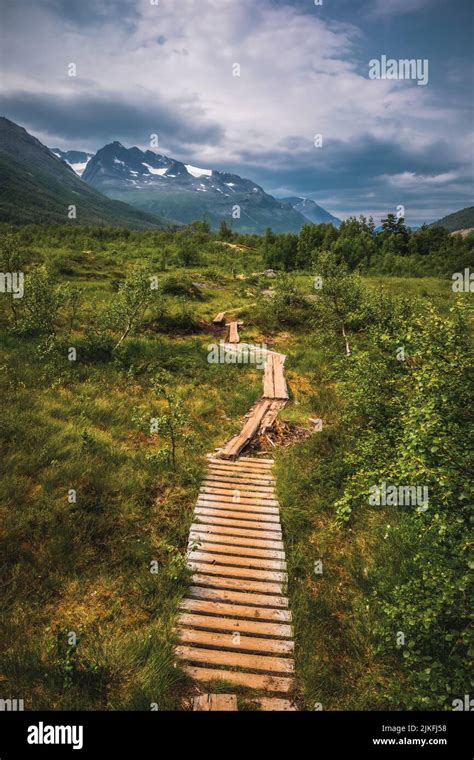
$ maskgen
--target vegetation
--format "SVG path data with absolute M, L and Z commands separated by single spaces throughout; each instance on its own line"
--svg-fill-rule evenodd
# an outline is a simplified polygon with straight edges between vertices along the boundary
M 305 227 L 299 236 L 244 236 L 224 230 L 225 241 L 201 221 L 180 230 L 137 231 L 86 227 L 4 227 L 0 252 L 2 272 L 20 266 L 25 273 L 24 299 L 0 293 L 1 385 L 0 444 L 5 476 L 1 488 L 2 552 L 0 654 L 2 691 L 21 696 L 29 709 L 181 709 L 190 684 L 173 658 L 175 614 L 189 579 L 184 561 L 189 527 L 208 452 L 232 435 L 260 391 L 260 371 L 249 365 L 220 366 L 207 363 L 208 347 L 220 339 L 211 323 L 216 312 L 239 308 L 248 341 L 273 344 L 288 355 L 287 374 L 293 401 L 283 413 L 289 445 L 274 450 L 290 578 L 289 592 L 295 623 L 298 701 L 307 710 L 319 703 L 326 709 L 451 709 L 452 700 L 468 693 L 468 586 L 467 529 L 470 480 L 467 427 L 469 409 L 470 293 L 453 294 L 451 274 L 469 266 L 473 243 L 432 229 L 411 233 L 393 218 L 378 235 L 368 221 L 351 220 L 338 231 L 325 225 Z M 427 486 L 429 506 L 370 503 L 371 487 L 383 484 Z M 262 273 L 267 265 L 280 270 L 274 279 Z M 320 433 L 309 419 L 323 419 Z M 401 277 L 411 267 L 416 278 Z

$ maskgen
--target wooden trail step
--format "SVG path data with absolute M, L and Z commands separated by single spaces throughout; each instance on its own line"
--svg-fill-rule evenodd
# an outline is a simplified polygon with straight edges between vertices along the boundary
M 292 638 L 292 629 L 290 625 L 257 621 L 235 618 L 229 618 L 215 617 L 198 614 L 180 613 L 178 621 L 181 626 L 187 626 L 195 630 L 204 629 L 210 631 L 223 631 L 240 632 L 249 635 L 266 636 L 279 639 L 288 638 Z
M 206 694 L 193 698 L 193 711 L 238 711 L 237 696 L 233 694 Z
M 243 321 L 232 321 L 225 324 L 229 328 L 228 337 L 228 342 L 232 344 L 236 344 L 240 342 L 240 338 L 238 330 L 239 326 L 243 325 Z
M 256 653 L 270 655 L 289 655 L 293 653 L 294 645 L 293 641 L 280 639 L 266 638 L 245 635 L 239 630 L 218 633 L 214 631 L 197 630 L 184 627 L 180 627 L 177 632 L 180 643 L 206 647 L 211 649 L 226 650 L 238 653 Z
M 261 607 L 247 606 L 244 604 L 188 598 L 183 600 L 180 605 L 180 609 L 190 611 L 200 615 L 232 616 L 248 620 L 254 620 L 260 622 L 274 622 L 291 623 L 291 612 L 286 609 L 277 609 L 270 607 Z
M 287 566 L 284 560 L 285 555 L 283 551 L 247 546 L 238 546 L 234 545 L 233 541 L 228 541 L 229 545 L 224 541 L 220 543 L 214 541 L 205 536 L 190 539 L 188 547 L 188 552 L 200 552 L 207 553 L 217 559 L 221 557 L 230 555 L 235 559 L 239 558 L 243 561 L 258 559 L 263 559 L 269 561 L 279 561 L 283 568 Z
M 262 675 L 253 673 L 232 671 L 219 668 L 212 668 L 187 666 L 185 669 L 189 676 L 196 681 L 208 684 L 221 683 L 231 684 L 237 686 L 272 693 L 288 693 L 292 689 L 293 683 L 292 679 L 287 677 L 278 677 L 270 675 Z
M 208 551 L 208 546 L 203 546 L 200 551 L 190 551 L 188 555 L 189 561 L 200 562 L 205 562 L 209 564 L 215 564 L 217 567 L 229 565 L 244 567 L 266 569 L 280 571 L 284 571 L 287 569 L 286 562 L 280 560 L 243 556 L 234 553 L 230 554 L 213 553 Z
M 294 662 L 291 658 L 269 655 L 258 655 L 222 650 L 216 650 L 196 646 L 180 645 L 176 649 L 176 654 L 182 659 L 189 662 L 199 664 L 246 668 L 249 670 L 268 673 L 286 674 L 294 672 Z
M 287 570 L 279 516 L 279 503 L 275 493 L 271 460 L 262 461 L 245 458 L 229 463 L 211 456 L 208 460 L 208 472 L 200 491 L 195 509 L 195 520 L 190 529 L 187 562 L 192 574 L 192 584 L 181 603 L 177 623 L 177 656 L 183 661 L 186 672 L 199 684 L 226 683 L 231 687 L 242 687 L 260 693 L 256 700 L 261 710 L 294 710 L 290 700 L 273 696 L 288 694 L 292 688 L 294 642 L 288 600 L 286 596 Z

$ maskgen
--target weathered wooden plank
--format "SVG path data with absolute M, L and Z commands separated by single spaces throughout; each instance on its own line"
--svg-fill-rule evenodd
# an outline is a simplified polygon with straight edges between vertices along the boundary
M 280 712 L 287 711 L 297 711 L 297 709 L 291 701 L 286 699 L 271 697 L 262 697 L 256 700 L 260 706 L 262 711 L 276 711 Z
M 236 694 L 205 694 L 193 698 L 193 711 L 238 711 L 237 698 Z
M 249 503 L 242 501 L 235 501 L 230 498 L 224 498 L 219 495 L 215 495 L 215 498 L 208 498 L 209 495 L 203 494 L 198 498 L 197 506 L 217 508 L 225 509 L 233 511 L 238 511 L 250 514 L 256 514 L 279 515 L 279 509 L 275 506 L 269 506 Z
M 238 488 L 234 488 L 231 494 L 223 489 L 212 489 L 201 488 L 199 494 L 199 498 L 203 498 L 209 501 L 213 501 L 234 504 L 243 504 L 260 506 L 265 507 L 274 507 L 278 508 L 279 504 L 278 500 L 261 495 L 257 496 L 253 493 L 246 492 Z M 218 491 L 214 493 L 211 491 Z
M 270 673 L 270 672 L 282 674 L 294 673 L 294 663 L 292 658 L 287 658 L 263 655 L 243 654 L 235 652 L 221 651 L 191 646 L 180 645 L 175 648 L 177 656 L 190 662 L 231 667 L 237 667 Z
M 285 572 L 287 563 L 281 560 L 257 558 L 238 555 L 211 553 L 207 551 L 207 546 L 200 551 L 192 551 L 188 553 L 188 557 L 189 561 L 194 562 L 200 561 L 209 564 L 215 564 L 217 568 L 223 565 L 232 565 L 240 567 L 244 567 Z
M 243 449 L 247 446 L 257 433 L 262 419 L 268 410 L 270 402 L 266 399 L 260 399 L 253 409 L 251 414 L 245 423 L 240 433 L 233 437 L 219 452 L 219 456 L 224 459 L 231 459 L 237 457 Z
M 261 638 L 254 636 L 247 636 L 236 630 L 229 633 L 219 633 L 180 627 L 178 630 L 178 638 L 181 643 L 207 647 L 220 650 L 229 650 L 237 652 L 259 653 L 270 655 L 291 655 L 294 649 L 294 645 L 292 641 L 267 638 Z
M 278 638 L 286 638 L 291 639 L 293 635 L 292 626 L 285 624 L 264 622 L 234 618 L 213 617 L 209 615 L 182 613 L 178 616 L 178 621 L 181 626 L 188 626 L 194 629 L 199 628 L 214 631 L 227 631 Z
M 232 463 L 232 467 L 244 470 L 268 475 L 272 473 L 273 465 L 261 464 L 256 460 L 250 461 L 248 458 L 244 459 L 241 457 Z M 222 460 L 216 456 L 208 456 L 206 458 L 209 464 L 222 464 Z M 269 402 L 273 404 L 273 401 Z
M 205 478 L 206 482 L 211 481 L 215 483 L 219 482 L 225 484 L 235 485 L 253 489 L 258 487 L 275 491 L 275 481 L 270 478 L 257 478 L 234 471 L 225 471 L 213 470 L 210 468 L 208 473 Z
M 227 341 L 232 344 L 240 343 L 240 336 L 238 331 L 238 327 L 244 323 L 240 321 L 232 321 L 225 324 L 229 329 Z
M 192 559 L 188 559 L 188 567 L 198 573 L 216 576 L 222 579 L 226 578 L 238 578 L 243 579 L 269 581 L 281 583 L 286 583 L 288 579 L 286 573 L 280 571 L 255 568 L 244 567 L 228 564 L 230 565 L 219 564 Z
M 207 536 L 202 536 L 197 540 L 190 540 L 188 546 L 188 551 L 200 551 L 216 557 L 227 556 L 240 557 L 243 561 L 259 559 L 266 561 L 280 562 L 282 570 L 286 568 L 285 555 L 284 551 L 280 551 L 269 549 L 262 549 L 254 547 L 243 547 L 234 545 L 230 540 L 228 544 L 215 542 Z
M 189 597 L 211 601 L 218 601 L 223 603 L 240 604 L 251 607 L 276 608 L 288 608 L 288 600 L 285 596 L 278 594 L 279 595 L 262 594 L 230 590 L 226 589 L 207 588 L 200 586 L 191 586 L 189 590 Z
M 216 537 L 219 535 L 232 537 L 236 544 L 245 545 L 256 545 L 279 549 L 283 547 L 281 533 L 277 534 L 271 531 L 263 531 L 237 527 L 236 526 L 230 527 L 227 525 L 200 522 L 192 524 L 192 531 L 200 533 L 209 533 Z M 247 539 L 253 539 L 250 543 Z M 254 540 L 259 541 L 256 544 Z
M 266 485 L 262 486 L 253 484 L 242 484 L 242 481 L 229 479 L 225 478 L 225 479 L 219 477 L 207 476 L 203 481 L 203 488 L 213 488 L 232 493 L 236 487 L 255 494 L 256 495 L 267 495 L 271 498 L 273 498 L 276 490 L 270 485 Z
M 181 601 L 179 607 L 183 610 L 201 615 L 212 615 L 220 619 L 225 619 L 224 616 L 236 618 L 247 619 L 261 623 L 291 623 L 292 617 L 291 612 L 287 609 L 258 606 L 260 607 L 248 606 L 244 604 L 203 599 L 192 599 L 188 598 Z
M 266 464 L 271 466 L 274 465 L 274 460 L 269 458 L 253 457 L 249 457 L 244 456 L 240 457 L 240 462 L 256 462 Z
M 213 320 L 213 323 L 219 325 L 225 322 L 225 312 L 221 312 L 217 314 Z
M 236 505 L 235 509 L 230 505 L 221 504 L 212 502 L 208 503 L 204 501 L 199 501 L 195 511 L 195 515 L 209 515 L 219 517 L 235 519 L 239 521 L 253 521 L 267 524 L 280 526 L 278 512 L 271 514 L 264 512 L 256 511 L 252 507 L 252 511 L 245 511 L 241 509 Z
M 292 687 L 292 679 L 288 678 L 225 670 L 222 669 L 186 666 L 185 669 L 189 676 L 194 680 L 206 683 L 219 682 L 223 682 L 261 691 L 265 691 L 271 693 L 288 693 Z
M 250 537 L 243 535 L 236 535 L 232 533 L 222 533 L 220 526 L 200 526 L 196 524 L 191 532 L 189 536 L 190 542 L 196 543 L 211 542 L 221 545 L 227 545 L 239 547 L 243 549 L 251 549 L 274 550 L 282 553 L 284 558 L 284 546 L 281 541 L 262 538 L 261 536 L 256 537 Z M 210 528 L 209 531 L 199 528 Z
M 272 539 L 281 540 L 282 535 L 279 523 L 263 522 L 248 520 L 241 520 L 224 517 L 219 517 L 199 511 L 200 507 L 195 510 L 198 514 L 196 516 L 199 520 L 199 524 L 218 525 L 235 529 L 237 535 L 240 530 L 250 530 L 254 531 L 254 536 L 258 531 L 265 532 L 265 538 L 272 538 L 271 533 L 274 534 Z
M 273 582 L 261 580 L 253 580 L 215 575 L 202 571 L 193 573 L 191 581 L 197 586 L 201 586 L 210 589 L 223 589 L 232 591 L 253 592 L 261 594 L 278 595 L 283 595 L 283 587 L 282 583 Z
M 284 355 L 272 352 L 268 352 L 264 372 L 264 382 L 263 380 L 264 389 L 263 394 L 265 398 L 276 399 L 288 399 L 288 393 L 286 383 L 284 376 L 284 365 L 286 357 Z

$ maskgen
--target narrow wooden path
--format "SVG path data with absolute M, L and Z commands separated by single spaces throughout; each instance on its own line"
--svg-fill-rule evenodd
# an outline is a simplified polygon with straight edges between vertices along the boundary
M 181 604 L 178 625 L 179 644 L 176 651 L 189 675 L 198 683 L 212 687 L 212 682 L 225 682 L 228 688 L 249 689 L 261 710 L 294 710 L 291 700 L 294 668 L 294 646 L 289 603 L 286 593 L 287 569 L 273 470 L 273 460 L 238 455 L 257 431 L 271 425 L 288 398 L 283 372 L 285 356 L 267 351 L 270 361 L 266 362 L 264 377 L 264 395 L 252 408 L 242 431 L 217 454 L 208 456 L 208 470 L 200 490 L 189 535 L 188 565 L 192 573 L 191 586 Z M 230 694 L 218 701 L 213 694 L 195 701 L 195 709 L 236 709 Z

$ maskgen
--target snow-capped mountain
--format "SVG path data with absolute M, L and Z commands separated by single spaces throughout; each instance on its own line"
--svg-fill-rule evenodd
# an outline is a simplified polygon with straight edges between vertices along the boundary
M 94 154 L 81 151 L 70 150 L 65 152 L 57 148 L 54 148 L 50 151 L 67 163 L 74 171 L 77 175 L 81 177 L 89 161 Z
M 237 231 L 263 233 L 268 226 L 276 232 L 298 231 L 307 220 L 288 204 L 275 199 L 254 182 L 234 174 L 198 167 L 148 150 L 143 151 L 136 147 L 127 148 L 118 142 L 113 142 L 100 150 L 89 160 L 82 176 L 83 180 L 111 198 L 122 200 L 141 209 L 181 223 L 187 223 L 206 217 L 215 229 L 223 218 Z
M 199 168 L 156 153 L 150 150 L 142 151 L 136 147 L 128 149 L 118 142 L 114 142 L 99 150 L 90 162 L 84 175 L 84 180 L 94 185 L 100 184 L 105 187 L 119 186 L 122 191 L 124 187 L 148 190 L 152 188 L 161 191 L 179 188 L 199 192 L 216 192 L 230 197 L 240 192 L 264 195 L 264 190 L 253 182 L 232 174 L 223 173 L 207 168 Z
M 311 199 L 299 197 L 289 197 L 280 199 L 284 202 L 288 203 L 308 220 L 314 224 L 331 223 L 338 228 L 342 224 L 341 220 L 331 214 Z

